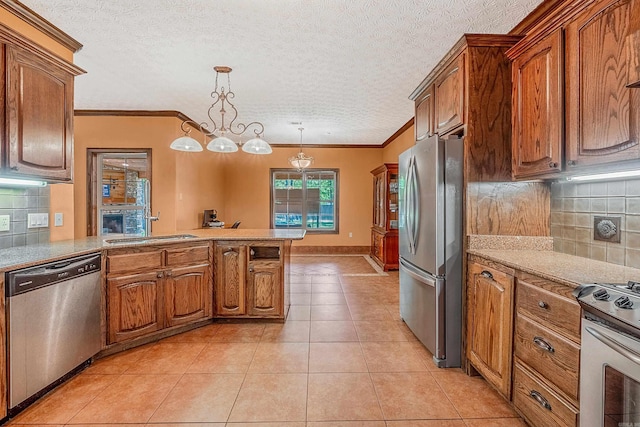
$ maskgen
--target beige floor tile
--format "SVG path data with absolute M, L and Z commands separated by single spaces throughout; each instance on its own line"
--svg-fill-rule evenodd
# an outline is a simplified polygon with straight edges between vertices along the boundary
M 311 305 L 291 305 L 289 309 L 288 318 L 287 316 L 287 321 L 306 321 L 310 320 L 310 315 Z
M 308 343 L 309 341 L 310 321 L 300 321 L 288 320 L 284 323 L 267 324 L 261 339 L 261 342 L 303 342 Z
M 394 322 L 398 327 L 407 339 L 409 341 L 416 341 L 418 340 L 411 330 L 405 322 L 401 320 L 396 320 L 398 321 L 394 321 Z
M 311 303 L 311 293 L 291 293 L 290 296 L 290 303 L 292 306 L 297 305 L 310 305 Z
M 88 403 L 110 384 L 118 378 L 114 375 L 103 375 L 83 374 L 75 377 L 46 396 L 17 416 L 12 422 L 16 424 L 62 424 L 66 423 L 70 420 Z
M 266 422 L 289 421 L 306 421 L 307 374 L 247 374 L 229 418 L 229 422 Z
M 341 293 L 318 293 L 312 294 L 311 301 L 311 305 L 332 305 L 336 304 L 341 305 L 346 305 L 347 303 L 343 294 Z
M 146 351 L 138 361 L 127 369 L 126 374 L 183 374 L 204 348 L 207 345 L 203 343 L 158 343 Z
M 308 421 L 366 420 L 383 420 L 382 413 L 369 374 L 363 373 L 318 373 L 309 375 L 308 405 L 307 412 Z
M 370 305 L 362 304 L 355 304 L 349 303 L 348 306 L 353 320 L 362 320 L 385 321 L 392 321 L 392 318 L 387 310 L 386 306 L 379 304 Z
M 187 369 L 186 373 L 246 373 L 255 353 L 258 343 L 212 343 L 207 344 L 190 366 Z
M 293 283 L 293 281 L 290 285 L 290 293 L 305 293 L 310 294 L 312 291 L 312 287 L 310 282 L 308 283 Z
M 240 324 L 221 324 L 219 330 L 212 338 L 212 342 L 260 342 L 265 326 L 266 325 L 257 323 L 242 323 Z
M 99 359 L 92 363 L 83 373 L 90 374 L 108 374 L 117 375 L 123 373 L 138 361 L 147 350 L 156 344 L 147 345 L 128 350 L 109 356 Z
M 413 372 L 411 373 L 372 373 L 371 376 L 386 420 L 435 419 L 459 419 L 460 415 L 449 401 L 429 372 Z
M 310 336 L 310 342 L 335 342 L 358 341 L 358 339 L 355 328 L 352 321 L 311 321 Z
M 178 381 L 181 375 L 129 375 L 125 374 L 119 377 L 70 420 L 69 424 L 120 423 L 143 423 L 147 422 Z
M 488 385 L 486 381 L 481 377 L 472 377 L 468 376 L 458 369 L 439 369 L 441 370 L 431 372 L 433 376 L 463 418 L 488 418 L 517 417 L 517 415 L 507 401 Z
M 226 426 L 229 427 L 306 427 L 306 422 L 280 422 L 270 423 L 272 422 L 264 423 L 245 423 L 242 422 L 238 423 L 227 423 Z M 190 426 L 184 426 L 187 427 L 192 427 Z
M 258 346 L 249 368 L 248 372 L 253 373 L 304 373 L 308 372 L 309 355 L 309 343 L 276 343 L 262 342 Z
M 152 416 L 149 422 L 170 422 L 179 423 L 202 422 L 226 422 L 244 379 L 244 374 L 184 374 Z
M 395 341 L 408 341 L 406 336 L 395 322 L 381 321 L 374 321 L 367 320 L 363 321 L 353 321 L 358 335 L 359 340 L 363 342 L 368 341 L 380 341 L 384 342 Z
M 351 317 L 349 309 L 347 305 L 311 305 L 311 320 L 351 320 Z
M 370 372 L 418 372 L 427 370 L 422 358 L 409 342 L 398 342 L 394 343 L 380 342 L 362 342 L 361 344 L 364 357 Z
M 351 293 L 345 292 L 344 296 L 348 304 L 350 305 L 354 304 L 359 305 L 376 305 L 385 304 L 385 302 L 378 293 Z
M 310 343 L 309 366 L 309 372 L 316 373 L 328 373 L 367 372 L 367 365 L 359 343 L 351 342 L 339 342 L 335 343 Z
M 145 426 L 152 427 L 225 427 L 226 423 L 187 423 L 189 424 L 181 423 L 150 423 Z M 92 425 L 86 427 L 90 427 L 106 427 L 102 425 L 97 426 L 93 425 Z M 140 427 L 140 425 L 132 425 L 135 426 Z M 118 425 L 121 426 L 127 426 L 125 425 Z M 80 426 L 73 426 L 76 427 L 82 427 Z
M 207 343 L 211 341 L 213 336 L 216 334 L 220 327 L 220 325 L 216 324 L 212 324 L 203 326 L 196 329 L 175 335 L 167 338 L 161 341 L 163 343 Z
M 387 304 L 386 307 L 393 321 L 402 321 L 400 314 L 399 304 Z
M 333 274 L 313 275 L 311 275 L 311 281 L 312 285 L 321 284 L 340 284 L 340 278 L 336 273 L 334 270 Z
M 518 418 L 490 418 L 486 419 L 465 419 L 466 426 L 469 427 L 527 427 L 527 425 L 522 419 Z
M 307 427 L 385 427 L 386 425 L 384 421 L 331 421 L 329 422 L 311 422 L 307 423 Z
M 342 293 L 342 287 L 338 280 L 334 283 L 312 283 L 312 293 Z
M 419 341 L 410 341 L 409 343 L 417 353 L 420 358 L 426 366 L 427 370 L 432 371 L 437 371 L 440 369 L 434 362 L 432 353 Z
M 387 421 L 387 427 L 466 427 L 465 423 L 461 420 L 412 420 L 408 421 Z

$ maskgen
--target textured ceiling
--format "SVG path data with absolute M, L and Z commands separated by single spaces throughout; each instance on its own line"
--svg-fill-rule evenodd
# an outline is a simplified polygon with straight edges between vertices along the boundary
M 305 144 L 381 144 L 413 116 L 413 104 L 407 97 L 463 33 L 506 33 L 542 1 L 532 0 L 226 0 L 20 0 L 25 4 L 84 45 L 74 61 L 88 72 L 76 79 L 75 105 L 78 109 L 178 110 L 199 121 L 205 120 L 214 84 L 214 65 L 228 65 L 234 69 L 230 76 L 240 122 L 262 121 L 266 128 L 265 139 L 273 144 L 299 142 L 298 121 L 303 123 Z

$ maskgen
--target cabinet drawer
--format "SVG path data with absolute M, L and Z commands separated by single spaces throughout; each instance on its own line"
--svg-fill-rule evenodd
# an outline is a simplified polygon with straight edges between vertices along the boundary
M 561 296 L 557 294 L 533 285 L 525 281 L 529 278 L 519 278 L 517 284 L 517 289 L 516 293 L 518 311 L 525 313 L 534 320 L 557 328 L 558 331 L 572 338 L 576 341 L 579 341 L 581 320 L 580 315 L 580 306 L 575 302 Z
M 576 344 L 554 332 L 532 321 L 526 317 L 518 314 L 516 318 L 515 349 L 515 355 L 533 369 L 543 374 L 545 378 L 577 403 L 578 399 L 578 373 L 580 349 Z
M 513 403 L 531 425 L 536 426 L 566 426 L 573 427 L 577 425 L 578 421 L 578 411 L 570 404 L 556 394 L 546 386 L 520 364 L 516 362 L 514 376 Z
M 166 252 L 166 266 L 171 267 L 183 265 L 206 263 L 209 261 L 209 246 L 200 246 L 179 248 L 167 249 Z
M 114 255 L 107 255 L 107 270 L 108 274 L 155 269 L 160 269 L 162 266 L 162 251 L 146 251 L 148 252 L 129 253 Z

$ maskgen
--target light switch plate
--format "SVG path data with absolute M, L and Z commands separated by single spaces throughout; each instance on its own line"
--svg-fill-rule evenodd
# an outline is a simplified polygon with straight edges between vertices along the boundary
M 54 226 L 58 227 L 63 225 L 63 213 L 55 213 L 54 218 Z
M 48 213 L 29 213 L 27 220 L 27 228 L 39 228 L 48 227 Z
M 0 215 L 0 232 L 3 231 L 10 231 L 10 215 Z

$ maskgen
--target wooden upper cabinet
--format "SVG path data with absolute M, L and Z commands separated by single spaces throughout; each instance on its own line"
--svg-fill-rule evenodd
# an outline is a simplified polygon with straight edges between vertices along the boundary
M 229 245 L 221 244 L 215 248 L 215 300 L 216 310 L 215 314 L 219 316 L 247 315 L 246 298 L 246 279 L 247 249 L 247 245 Z
M 416 102 L 415 111 L 415 119 L 416 141 L 420 141 L 425 139 L 434 133 L 434 86 L 430 85 L 425 91 L 422 97 L 422 99 Z
M 164 289 L 165 303 L 166 327 L 189 323 L 196 320 L 207 318 L 211 312 L 210 277 L 209 279 L 210 271 L 208 264 L 176 268 L 165 272 L 166 279 Z
M 464 101 L 465 97 L 464 76 L 464 62 L 465 56 L 463 52 L 447 67 L 445 68 L 435 82 L 435 131 L 441 136 L 463 124 L 464 122 Z
M 6 45 L 6 93 L 5 110 L 8 141 L 7 154 L 7 173 L 23 176 L 30 176 L 57 181 L 68 181 L 72 179 L 73 109 L 73 75 L 67 71 L 33 53 L 11 45 Z
M 627 86 L 636 83 L 633 70 L 638 68 L 631 63 L 638 60 L 638 53 L 634 51 L 636 30 L 640 0 L 598 1 L 587 8 L 565 26 L 566 51 L 566 121 L 567 133 L 566 154 L 568 172 L 573 168 L 640 158 L 639 134 L 640 118 L 640 89 Z
M 470 262 L 468 268 L 467 297 L 467 357 L 476 369 L 508 399 L 511 391 L 512 336 L 513 326 L 514 288 L 514 276 L 498 270 L 476 262 Z
M 560 171 L 562 167 L 563 122 L 563 90 L 562 31 L 558 29 L 537 43 L 525 50 L 514 59 L 512 65 L 512 148 L 513 152 L 512 163 L 512 171 L 514 178 L 537 176 Z

